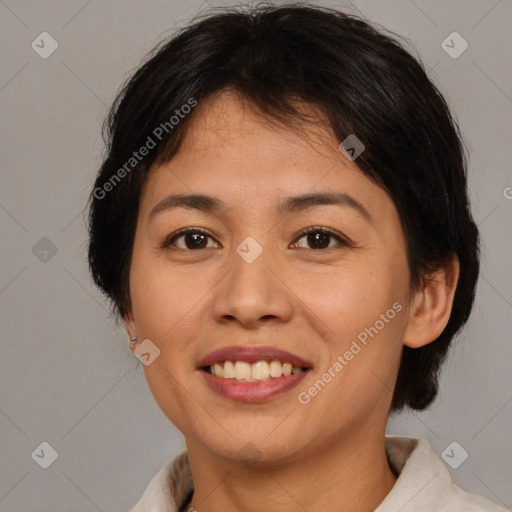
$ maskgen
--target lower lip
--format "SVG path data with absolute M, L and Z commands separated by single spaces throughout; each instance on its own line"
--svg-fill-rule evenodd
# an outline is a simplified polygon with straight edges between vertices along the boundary
M 220 378 L 201 370 L 210 388 L 224 397 L 240 402 L 251 403 L 264 402 L 294 388 L 305 376 L 308 371 L 304 371 L 297 374 L 261 382 L 242 382 L 231 379 Z

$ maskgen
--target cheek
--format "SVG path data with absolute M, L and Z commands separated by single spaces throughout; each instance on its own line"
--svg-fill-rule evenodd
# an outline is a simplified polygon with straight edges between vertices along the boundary
M 330 329 L 324 339 L 327 351 L 318 368 L 318 379 L 322 380 L 325 373 L 329 383 L 324 386 L 317 380 L 303 390 L 302 400 L 308 400 L 311 413 L 305 421 L 311 421 L 311 429 L 320 417 L 324 425 L 355 424 L 377 407 L 383 406 L 391 397 L 398 368 L 406 320 L 403 287 L 392 280 L 392 276 L 376 272 L 372 277 L 369 273 L 359 279 L 347 279 L 324 299 L 311 295 L 311 304 L 319 307 L 314 312 Z M 327 431 L 337 427 L 325 427 Z M 340 407 L 331 407 L 336 403 Z M 379 283 L 374 283 L 377 276 Z
M 144 372 L 148 387 L 155 401 L 166 416 L 178 429 L 182 431 L 186 430 L 187 423 L 185 411 L 191 410 L 191 404 L 190 395 L 185 391 L 187 383 L 186 379 L 178 373 L 179 365 L 174 368 L 168 368 L 171 363 L 168 351 L 161 353 L 160 358 L 151 365 L 143 367 Z
M 156 340 L 161 344 L 167 343 L 171 339 L 175 341 L 180 339 L 175 333 L 186 331 L 192 333 L 194 313 L 208 297 L 207 291 L 214 285 L 210 273 L 187 267 L 172 268 L 168 264 L 134 259 L 132 265 L 130 288 L 135 319 L 142 335 Z
M 395 301 L 402 301 L 404 296 L 404 283 L 403 279 L 395 277 L 401 274 L 389 269 L 388 265 L 374 262 L 370 265 L 361 265 L 357 261 L 339 268 L 321 269 L 317 273 L 311 272 L 301 281 L 299 297 L 304 304 L 317 315 L 319 319 L 325 323 L 328 334 L 334 340 L 342 340 L 357 335 L 359 331 L 373 324 L 379 319 L 379 315 L 384 313 L 392 306 Z
M 148 386 L 156 402 L 171 422 L 180 430 L 186 430 L 188 425 L 185 412 L 194 410 L 194 401 L 190 400 L 190 391 L 186 391 L 194 368 L 190 356 L 190 350 L 200 328 L 198 317 L 204 318 L 201 311 L 210 295 L 204 291 L 212 287 L 206 281 L 210 274 L 196 271 L 192 272 L 182 267 L 171 271 L 168 265 L 161 265 L 148 259 L 143 262 L 134 258 L 131 280 L 132 305 L 139 336 L 150 339 L 161 350 L 158 358 L 150 365 L 143 367 Z
M 324 276 L 319 275 L 308 279 L 309 286 L 304 288 L 304 301 L 320 320 L 326 326 L 324 339 L 329 353 L 322 360 L 322 371 L 327 371 L 337 360 L 338 366 L 333 370 L 337 376 L 329 390 L 320 401 L 339 400 L 338 393 L 342 394 L 348 402 L 373 401 L 382 392 L 393 387 L 395 375 L 398 368 L 403 337 L 407 322 L 405 311 L 408 286 L 408 276 L 405 259 L 396 256 L 376 259 L 369 265 L 363 265 L 359 262 Z

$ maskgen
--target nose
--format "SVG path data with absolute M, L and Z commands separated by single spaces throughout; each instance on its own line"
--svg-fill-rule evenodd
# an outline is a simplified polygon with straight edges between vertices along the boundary
M 228 263 L 230 270 L 214 290 L 213 301 L 213 314 L 216 321 L 220 323 L 237 322 L 247 329 L 254 329 L 272 323 L 279 323 L 288 321 L 293 313 L 293 294 L 286 282 L 285 264 L 273 252 L 271 248 L 258 244 L 253 238 L 249 238 L 247 243 L 238 245 L 238 251 L 233 250 Z M 253 259 L 259 251 L 259 256 Z

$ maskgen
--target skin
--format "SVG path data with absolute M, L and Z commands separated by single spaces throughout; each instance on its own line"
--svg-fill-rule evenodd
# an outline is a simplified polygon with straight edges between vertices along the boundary
M 142 192 L 130 274 L 132 312 L 124 320 L 129 335 L 151 340 L 162 352 L 152 364 L 143 367 L 150 390 L 165 415 L 185 436 L 195 489 L 191 505 L 199 511 L 331 511 L 335 502 L 337 511 L 373 511 L 393 487 L 397 477 L 387 463 L 384 446 L 385 432 L 402 346 L 419 347 L 435 340 L 448 322 L 458 275 L 458 261 L 453 259 L 419 290 L 411 292 L 403 231 L 394 203 L 385 191 L 367 179 L 357 167 L 342 154 L 331 131 L 320 122 L 303 132 L 267 121 L 232 92 L 222 92 L 201 103 L 183 145 L 172 161 L 153 167 Z M 230 345 L 270 345 L 292 352 L 314 365 L 299 386 L 264 403 L 245 404 L 220 396 L 208 387 L 197 362 L 211 351 Z M 306 406 L 298 401 L 298 392 L 307 391 L 364 330 L 376 322 L 396 301 L 404 307 Z M 320 205 L 279 217 L 275 204 L 288 196 L 321 191 L 347 193 L 364 206 L 372 220 L 348 206 Z M 169 194 L 203 193 L 223 200 L 226 208 L 215 214 L 188 208 L 168 209 L 150 218 L 151 209 Z M 206 248 L 191 249 L 190 235 L 174 240 L 174 245 L 163 249 L 160 242 L 183 227 L 207 229 Z M 348 246 L 333 237 L 327 239 L 328 249 L 320 250 L 299 231 L 314 226 L 329 228 L 351 241 Z M 254 238 L 264 250 L 254 262 L 248 264 L 235 250 L 248 235 Z M 255 460 L 248 464 L 242 457 L 251 442 Z

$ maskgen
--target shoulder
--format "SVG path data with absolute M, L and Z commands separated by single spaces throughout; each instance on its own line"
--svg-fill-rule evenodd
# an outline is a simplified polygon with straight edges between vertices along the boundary
M 406 512 L 505 512 L 508 511 L 482 496 L 468 492 L 459 487 L 452 482 L 450 474 L 441 459 L 431 448 L 427 439 L 411 439 L 402 437 L 386 436 L 386 451 L 389 463 L 399 475 L 394 487 L 375 512 L 395 512 L 399 510 Z

